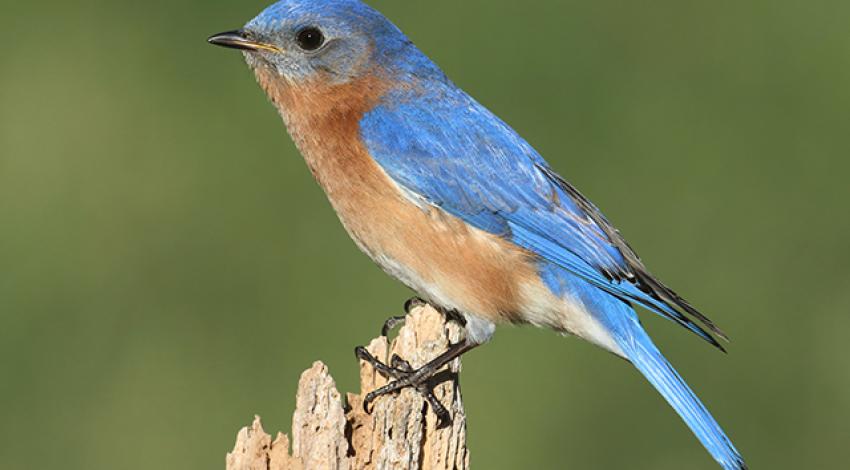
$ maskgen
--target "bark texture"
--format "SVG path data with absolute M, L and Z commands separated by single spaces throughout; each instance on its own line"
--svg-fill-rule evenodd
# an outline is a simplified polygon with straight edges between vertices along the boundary
M 469 454 L 466 444 L 466 419 L 462 404 L 458 378 L 461 361 L 457 359 L 449 364 L 438 376 L 441 383 L 435 387 L 435 394 L 451 413 L 453 423 L 442 429 L 436 429 L 437 418 L 416 390 L 406 389 L 397 394 L 381 397 L 374 402 L 371 415 L 362 410 L 362 396 L 388 382 L 368 364 L 360 362 L 361 394 L 348 394 L 344 402 L 327 367 L 319 361 L 301 375 L 296 397 L 296 409 L 293 416 L 291 451 L 289 437 L 279 432 L 274 439 L 264 431 L 259 417 L 255 417 L 253 424 L 239 431 L 234 449 L 226 457 L 226 470 L 294 470 L 333 469 L 346 470 L 377 469 L 428 470 L 455 469 L 464 470 L 469 468 Z M 413 367 L 419 367 L 446 350 L 449 343 L 461 340 L 462 328 L 431 308 L 426 306 L 414 308 L 390 346 L 385 336 L 373 339 L 367 348 L 373 355 L 386 363 L 394 353 L 408 360 Z

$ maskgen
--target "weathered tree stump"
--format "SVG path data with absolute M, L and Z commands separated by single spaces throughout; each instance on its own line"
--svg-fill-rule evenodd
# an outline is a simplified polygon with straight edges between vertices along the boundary
M 451 413 L 452 424 L 437 430 L 437 418 L 421 395 L 411 389 L 376 399 L 371 415 L 362 410 L 362 396 L 388 382 L 368 364 L 360 362 L 361 394 L 348 394 L 344 403 L 326 366 L 318 361 L 300 377 L 292 426 L 292 449 L 287 435 L 279 433 L 274 440 L 264 431 L 259 417 L 255 417 L 253 424 L 239 431 L 234 449 L 226 457 L 227 470 L 292 470 L 335 469 L 346 470 L 377 469 L 427 470 L 436 469 L 469 469 L 469 454 L 466 444 L 466 419 L 462 404 L 458 377 L 461 361 L 457 359 L 448 365 L 444 381 L 434 388 L 435 394 Z M 462 328 L 428 306 L 414 308 L 390 346 L 386 337 L 375 338 L 367 348 L 374 356 L 386 362 L 394 353 L 409 361 L 413 367 L 419 367 L 446 350 L 448 344 L 461 340 Z

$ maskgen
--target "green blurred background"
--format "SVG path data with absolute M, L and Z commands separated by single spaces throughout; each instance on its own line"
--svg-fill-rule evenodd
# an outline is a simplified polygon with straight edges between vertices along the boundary
M 4 43 L 0 57 L 0 467 L 6 469 L 221 468 L 239 428 L 259 412 L 269 430 L 289 429 L 297 375 L 319 357 L 328 363 L 342 390 L 354 390 L 357 372 L 351 348 L 373 337 L 385 316 L 398 313 L 409 292 L 377 270 L 350 242 L 239 55 L 205 44 L 208 34 L 240 26 L 267 5 L 265 1 L 0 1 Z M 850 144 L 850 4 L 845 0 L 654 1 L 376 0 L 371 3 L 389 16 L 460 85 L 515 127 L 562 173 L 604 209 L 654 271 L 718 322 L 734 338 L 727 357 L 667 322 L 645 315 L 647 326 L 755 468 L 846 468 L 850 455 L 850 362 L 845 344 L 850 325 L 850 220 L 847 209 Z M 492 343 L 466 357 L 463 381 L 474 468 L 715 469 L 715 464 L 661 398 L 629 366 L 588 345 L 541 330 L 501 328 Z

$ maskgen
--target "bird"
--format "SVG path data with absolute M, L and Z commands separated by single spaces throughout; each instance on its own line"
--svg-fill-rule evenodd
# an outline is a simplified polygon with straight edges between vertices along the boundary
M 498 324 L 528 324 L 579 337 L 633 364 L 669 403 L 723 469 L 747 469 L 742 456 L 706 408 L 656 347 L 636 314 L 637 306 L 673 321 L 719 349 L 728 337 L 710 320 L 649 272 L 641 259 L 599 209 L 553 169 L 535 149 L 512 128 L 460 88 L 395 25 L 375 9 L 358 0 L 280 0 L 238 29 L 210 36 L 208 43 L 240 50 L 258 82 L 279 113 L 289 133 L 350 237 L 380 268 L 446 314 L 453 314 L 464 325 L 465 337 L 418 370 L 401 358 L 395 357 L 386 365 L 359 347 L 355 353 L 393 381 L 365 397 L 364 407 L 384 395 L 410 386 L 423 394 L 442 422 L 449 417 L 429 388 L 428 381 L 443 365 L 491 339 Z

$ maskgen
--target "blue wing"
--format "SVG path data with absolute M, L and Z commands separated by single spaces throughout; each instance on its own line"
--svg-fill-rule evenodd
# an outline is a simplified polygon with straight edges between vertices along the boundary
M 481 229 L 502 236 L 573 273 L 609 293 L 624 300 L 634 302 L 683 326 L 722 350 L 722 346 L 707 332 L 686 315 L 699 319 L 710 331 L 725 339 L 725 335 L 707 318 L 649 273 L 637 255 L 595 206 L 552 170 L 539 154 L 512 129 L 458 88 L 447 85 L 425 93 L 399 92 L 390 95 L 361 119 L 361 135 L 370 153 L 391 178 L 413 195 L 456 216 Z

